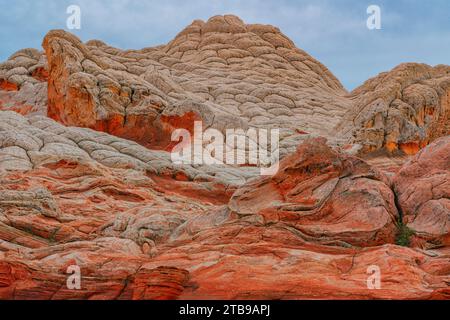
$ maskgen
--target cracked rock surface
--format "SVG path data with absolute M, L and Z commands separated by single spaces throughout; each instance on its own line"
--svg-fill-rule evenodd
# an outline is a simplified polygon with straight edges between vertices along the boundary
M 450 150 L 449 127 L 450 67 L 406 64 L 375 77 L 349 94 L 325 66 L 297 47 L 274 26 L 248 25 L 235 16 L 216 16 L 205 22 L 196 20 L 166 45 L 138 50 L 119 50 L 97 40 L 85 43 L 65 31 L 49 31 L 43 42 L 44 52 L 33 49 L 21 50 L 0 65 L 0 299 L 450 299 L 450 184 Z M 205 128 L 219 129 L 280 128 L 280 160 L 278 172 L 272 176 L 260 176 L 260 168 L 248 166 L 175 164 L 170 157 L 172 130 L 183 127 L 191 132 L 194 121 L 202 120 Z M 367 287 L 368 271 L 375 265 L 381 271 L 381 288 L 373 291 Z M 66 285 L 72 266 L 81 268 L 81 290 L 73 290 Z M 407 236 L 407 246 L 396 245 Z
M 433 171 L 407 164 L 401 169 L 392 189 L 390 177 L 360 159 L 339 152 L 327 145 L 325 139 L 312 139 L 299 146 L 297 151 L 283 160 L 277 175 L 265 178 L 253 177 L 243 169 L 235 174 L 241 178 L 249 174 L 248 182 L 236 183 L 217 173 L 208 180 L 195 181 L 195 174 L 208 175 L 206 168 L 172 167 L 161 155 L 163 151 L 151 151 L 137 144 L 125 140 L 88 129 L 66 127 L 50 119 L 39 116 L 27 118 L 12 112 L 0 112 L 1 122 L 16 138 L 1 131 L 0 219 L 0 297 L 6 299 L 191 299 L 214 298 L 220 299 L 385 298 L 448 298 L 449 290 L 448 282 L 449 254 L 447 242 L 429 247 L 421 245 L 405 248 L 394 245 L 399 215 L 393 190 L 399 190 L 404 222 L 417 229 L 417 235 L 448 237 L 448 211 L 434 215 L 445 203 L 445 194 L 437 193 L 433 200 L 426 198 L 417 219 L 411 222 L 406 200 L 402 194 L 403 182 L 413 174 L 435 181 L 438 190 L 442 177 L 448 170 L 446 154 L 450 140 L 442 139 L 423 150 L 418 159 L 427 159 L 426 164 L 438 163 Z M 367 290 L 367 268 L 372 265 L 380 266 L 384 280 L 382 290 Z M 82 273 L 82 290 L 69 290 L 66 285 L 68 266 L 78 265 Z M 115 155 L 108 158 L 95 156 L 95 151 L 107 149 Z

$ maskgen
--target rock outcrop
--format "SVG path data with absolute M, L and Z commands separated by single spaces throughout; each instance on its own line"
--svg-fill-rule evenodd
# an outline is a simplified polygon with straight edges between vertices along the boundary
M 450 67 L 444 66 L 431 67 L 423 64 L 405 64 L 372 79 L 351 93 L 347 93 L 339 82 L 325 66 L 298 48 L 275 27 L 262 25 L 247 25 L 235 16 L 216 16 L 206 22 L 195 21 L 167 45 L 139 50 L 124 51 L 110 47 L 100 41 L 82 42 L 73 35 L 63 31 L 52 31 L 46 37 L 43 44 L 49 63 L 49 116 L 65 124 L 92 128 L 133 140 L 150 147 L 163 149 L 169 147 L 171 132 L 178 128 L 192 129 L 194 120 L 202 120 L 206 126 L 224 130 L 225 123 L 236 128 L 261 127 L 282 129 L 281 150 L 282 155 L 295 151 L 295 146 L 309 134 L 327 136 L 332 144 L 341 145 L 353 144 L 360 155 L 383 149 L 391 154 L 399 151 L 409 155 L 415 153 L 438 137 L 448 135 L 450 80 Z
M 0 299 L 450 299 L 450 210 L 449 67 L 406 63 L 369 81 L 349 94 L 325 66 L 298 48 L 274 26 L 247 25 L 234 16 L 216 16 L 205 22 L 196 20 L 167 45 L 139 50 L 119 50 L 96 40 L 85 43 L 65 31 L 50 31 L 43 41 L 44 53 L 33 49 L 21 50 L 0 66 Z M 204 128 L 227 129 L 280 128 L 280 162 L 274 175 L 261 177 L 259 168 L 246 165 L 175 164 L 171 158 L 172 130 L 182 128 L 192 131 L 194 121 L 202 121 Z M 374 269 L 380 272 L 380 287 L 374 290 L 368 283 Z M 79 270 L 80 288 L 70 286 L 70 280 Z
M 424 251 L 394 245 L 398 214 L 388 178 L 361 160 L 332 150 L 322 139 L 308 140 L 292 155 L 283 159 L 277 176 L 261 179 L 244 167 L 234 173 L 241 179 L 229 180 L 232 168 L 224 169 L 227 175 L 216 174 L 205 180 L 210 168 L 172 167 L 160 151 L 151 151 L 135 143 L 88 129 L 65 127 L 48 118 L 37 116 L 28 119 L 12 112 L 0 112 L 3 128 L 1 132 L 0 219 L 0 297 L 4 299 L 212 299 L 300 299 L 305 298 L 364 299 L 371 298 L 448 299 L 449 252 L 446 244 Z M 441 159 L 449 143 L 447 138 L 422 151 L 419 158 L 445 165 L 448 159 Z M 382 272 L 380 291 L 367 288 L 368 269 L 376 265 Z M 81 290 L 68 289 L 70 266 L 79 266 L 81 274 Z M 398 174 L 403 178 L 409 167 L 409 163 Z M 406 208 L 400 195 L 404 218 Z
M 408 155 L 414 154 L 438 137 L 450 135 L 450 67 L 442 65 L 433 67 L 423 64 L 416 64 L 410 63 L 401 65 L 389 72 L 380 74 L 352 92 L 349 97 L 353 102 L 353 106 L 347 113 L 338 127 L 339 135 L 349 138 L 351 142 L 362 146 L 362 153 L 367 153 L 379 150 L 384 150 L 390 153 L 401 152 Z
M 195 21 L 167 45 L 149 49 L 124 51 L 110 47 L 99 41 L 92 41 L 85 44 L 71 34 L 63 31 L 52 31 L 45 37 L 43 45 L 49 62 L 49 116 L 67 125 L 88 127 L 130 139 L 153 148 L 165 148 L 170 145 L 171 130 L 179 128 L 192 129 L 194 120 L 203 120 L 204 126 L 224 130 L 224 124 L 227 128 L 274 127 L 283 129 L 283 149 L 295 146 L 302 137 L 298 132 L 325 134 L 336 124 L 346 110 L 345 91 L 337 79 L 320 63 L 298 48 L 275 27 L 260 25 L 245 25 L 237 16 L 213 17 L 207 22 Z
M 61 30 L 49 32 L 43 43 L 45 54 L 32 49 L 21 50 L 0 66 L 0 110 L 11 110 L 26 114 L 45 114 L 66 125 L 91 128 L 135 141 L 145 146 L 160 149 L 170 149 L 172 130 L 183 128 L 192 131 L 194 121 L 202 121 L 205 128 L 215 128 L 223 131 L 227 128 L 281 128 L 280 152 L 283 156 L 293 152 L 299 143 L 312 135 L 328 137 L 330 144 L 343 146 L 360 155 L 381 151 L 393 156 L 414 154 L 437 138 L 450 134 L 450 67 L 442 65 L 434 67 L 422 64 L 403 64 L 368 81 L 349 94 L 326 67 L 293 44 L 278 28 L 265 25 L 247 25 L 235 16 L 216 16 L 206 22 L 195 21 L 166 45 L 138 50 L 119 50 L 97 40 L 82 43 L 76 36 Z
M 426 247 L 444 247 L 450 245 L 450 137 L 449 136 L 436 140 L 427 149 L 420 152 L 403 167 L 396 176 L 394 180 L 394 189 L 398 197 L 398 201 L 403 217 L 404 224 L 414 232 L 416 237 L 422 240 L 420 242 Z M 423 240 L 427 242 L 424 245 Z
M 390 188 L 388 180 L 383 174 L 357 158 L 341 155 L 331 149 L 323 139 L 311 139 L 299 146 L 297 152 L 287 157 L 281 162 L 279 171 L 275 176 L 258 179 L 237 190 L 232 199 L 229 207 L 239 215 L 262 221 L 267 224 L 281 224 L 287 227 L 293 228 L 307 239 L 323 243 L 335 243 L 345 246 L 372 246 L 387 243 L 394 243 L 398 216 L 393 193 Z
M 18 112 L 22 114 L 34 114 L 47 115 L 47 92 L 48 70 L 45 54 L 35 49 L 25 49 L 15 53 L 8 60 L 0 65 L 0 110 L 10 110 Z

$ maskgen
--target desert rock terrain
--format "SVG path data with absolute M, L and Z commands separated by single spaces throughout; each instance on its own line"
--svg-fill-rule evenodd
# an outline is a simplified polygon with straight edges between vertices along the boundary
M 450 66 L 406 63 L 370 79 L 350 93 L 324 65 L 300 49 L 275 26 L 248 25 L 236 16 L 217 16 L 205 21 L 194 21 L 166 45 L 138 50 L 120 50 L 95 39 L 84 43 L 74 35 L 61 30 L 50 31 L 43 40 L 43 50 L 22 49 L 0 65 L 0 299 L 450 299 Z M 280 129 L 280 162 L 277 174 L 263 177 L 256 166 L 174 164 L 170 157 L 172 131 L 182 128 L 192 131 L 195 120 L 224 133 L 227 128 Z M 80 291 L 67 288 L 68 267 L 78 265 L 82 274 Z M 367 288 L 368 270 L 375 265 L 381 271 L 381 289 Z

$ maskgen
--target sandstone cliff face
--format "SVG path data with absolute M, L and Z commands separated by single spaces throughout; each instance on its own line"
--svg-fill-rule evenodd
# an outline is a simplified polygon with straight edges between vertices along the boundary
M 337 130 L 344 136 L 353 135 L 350 141 L 363 146 L 362 152 L 366 153 L 383 149 L 389 152 L 401 151 L 409 155 L 415 154 L 422 148 L 438 137 L 450 134 L 449 122 L 450 116 L 449 102 L 450 86 L 450 67 L 444 65 L 433 67 L 422 64 L 403 64 L 389 72 L 381 74 L 353 91 L 349 96 L 353 102 L 353 106 L 344 117 Z
M 413 154 L 438 137 L 448 135 L 450 80 L 450 68 L 446 66 L 431 67 L 419 64 L 405 64 L 372 79 L 351 93 L 347 93 L 339 82 L 326 67 L 298 48 L 275 27 L 263 25 L 247 25 L 235 16 L 216 16 L 206 22 L 195 21 L 167 45 L 139 50 L 122 51 L 98 41 L 83 43 L 73 35 L 63 31 L 52 31 L 46 37 L 43 44 L 49 64 L 49 116 L 65 124 L 92 128 L 134 140 L 144 145 L 163 149 L 169 147 L 171 131 L 178 128 L 192 129 L 194 120 L 202 120 L 206 126 L 223 130 L 225 122 L 235 128 L 262 127 L 283 129 L 280 152 L 284 155 L 295 151 L 295 146 L 309 134 L 327 136 L 332 144 L 341 145 L 352 144 L 361 155 L 382 149 L 392 154 L 399 150 L 406 154 Z
M 160 149 L 170 149 L 170 136 L 174 129 L 181 128 L 192 130 L 194 120 L 202 120 L 206 126 L 224 131 L 224 125 L 246 129 L 250 127 L 278 128 L 282 130 L 280 152 L 284 155 L 294 152 L 297 144 L 308 137 L 319 135 L 327 137 L 331 144 L 344 146 L 362 155 L 380 150 L 391 154 L 414 154 L 437 138 L 449 134 L 450 67 L 442 65 L 433 67 L 422 64 L 403 64 L 368 81 L 348 94 L 328 69 L 296 46 L 275 27 L 263 25 L 247 25 L 235 16 L 216 16 L 205 22 L 196 20 L 167 45 L 139 50 L 119 50 L 97 40 L 83 43 L 72 34 L 62 31 L 51 31 L 44 40 L 45 55 L 33 49 L 21 50 L 0 66 L 0 74 L 2 110 L 13 110 L 22 113 L 46 114 L 64 124 L 91 128 L 136 141 L 143 145 Z
M 275 27 L 260 25 L 245 25 L 237 16 L 213 17 L 207 22 L 195 21 L 167 45 L 143 50 L 123 51 L 110 47 L 99 41 L 94 41 L 84 44 L 74 36 L 63 31 L 52 31 L 46 37 L 43 44 L 49 63 L 50 78 L 49 85 L 49 116 L 65 124 L 92 128 L 137 141 L 146 146 L 164 148 L 170 144 L 171 130 L 178 128 L 192 129 L 194 120 L 203 120 L 204 126 L 223 130 L 226 123 L 228 128 L 273 127 L 284 129 L 282 148 L 295 147 L 301 137 L 298 132 L 325 134 L 336 124 L 346 110 L 346 102 L 342 97 L 345 93 L 339 81 L 320 63 L 298 48 Z
M 44 52 L 28 49 L 20 51 L 0 66 L 0 299 L 368 299 L 372 298 L 425 299 L 450 299 L 450 208 L 449 195 L 450 141 L 449 137 L 450 67 L 404 64 L 367 82 L 349 94 L 324 66 L 299 49 L 274 26 L 248 25 L 235 16 L 215 17 L 205 22 L 195 21 L 167 45 L 139 50 L 122 51 L 95 40 L 85 43 L 65 31 L 52 31 L 44 38 Z M 220 165 L 179 165 L 170 161 L 170 137 L 173 129 L 184 128 L 191 130 L 194 121 L 202 120 L 205 128 L 281 128 L 279 172 L 264 178 L 256 167 Z M 81 291 L 67 288 L 68 267 L 81 267 Z M 381 288 L 373 291 L 367 287 L 368 270 L 375 265 L 381 271 Z
M 359 159 L 338 154 L 325 144 L 325 140 L 313 139 L 300 145 L 297 152 L 285 158 L 281 163 L 279 172 L 274 176 L 257 180 L 239 189 L 231 199 L 230 208 L 240 215 L 247 216 L 273 224 L 279 223 L 286 227 L 293 228 L 310 241 L 348 246 L 370 246 L 388 243 L 394 243 L 398 216 L 393 194 L 389 186 L 388 178 Z
M 407 163 L 399 172 L 396 176 L 394 182 L 395 189 L 398 196 L 399 205 L 403 213 L 403 219 L 405 224 L 416 232 L 416 237 L 429 242 L 424 244 L 425 247 L 437 247 L 448 246 L 450 242 L 450 165 L 450 137 L 448 136 L 443 138 L 439 139 L 427 148 L 426 152 L 422 151 Z
M 88 129 L 68 128 L 45 117 L 36 116 L 28 119 L 13 112 L 0 112 L 1 123 L 0 228 L 0 297 L 4 299 L 174 299 L 227 298 L 231 299 L 372 298 L 449 298 L 448 280 L 449 254 L 446 242 L 427 250 L 404 248 L 393 245 L 399 217 L 388 179 L 380 172 L 359 159 L 336 152 L 319 139 L 309 140 L 283 161 L 278 175 L 271 178 L 244 181 L 255 175 L 243 168 L 234 174 L 242 180 L 233 184 L 229 179 L 232 171 L 196 181 L 196 175 L 207 176 L 209 168 L 172 167 L 160 151 L 151 151 L 134 143 Z M 449 163 L 440 150 L 448 150 L 449 140 L 445 139 L 423 150 L 420 157 L 428 163 Z M 68 266 L 79 265 L 83 276 L 81 290 L 69 290 L 66 285 Z M 382 271 L 382 289 L 373 291 L 367 288 L 367 267 L 377 265 Z M 440 177 L 448 167 L 429 173 L 426 168 L 418 167 L 412 172 Z M 404 218 L 408 224 L 407 198 L 399 194 Z M 420 215 L 431 217 L 434 212 L 423 210 L 411 227 L 420 226 Z M 449 227 L 441 224 L 442 214 L 432 222 L 441 229 Z M 401 189 L 405 174 L 399 173 L 402 178 L 395 184 Z M 412 164 L 407 164 L 400 172 L 409 172 Z
M 10 110 L 18 112 L 22 114 L 37 114 L 46 115 L 47 111 L 47 91 L 48 69 L 45 54 L 34 49 L 24 49 L 14 54 L 5 62 L 0 64 L 0 110 Z

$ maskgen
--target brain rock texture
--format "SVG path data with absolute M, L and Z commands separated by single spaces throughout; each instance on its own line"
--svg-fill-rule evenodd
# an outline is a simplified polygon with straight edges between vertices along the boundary
M 250 25 L 234 16 L 217 16 L 205 21 L 195 21 L 165 45 L 139 50 L 118 50 L 98 40 L 83 42 L 74 35 L 61 30 L 50 31 L 43 40 L 43 50 L 22 49 L 0 65 L 0 299 L 410 299 L 450 299 L 450 157 L 450 66 L 406 63 L 371 79 L 349 93 L 325 66 L 300 49 L 276 27 L 256 24 Z M 195 121 L 202 121 L 204 129 L 280 129 L 280 160 L 277 174 L 263 177 L 256 166 L 174 164 L 170 155 L 172 130 L 182 128 L 192 131 Z M 81 290 L 72 290 L 65 285 L 71 265 L 81 269 Z M 373 291 L 367 287 L 368 269 L 376 265 L 382 273 L 381 288 Z

